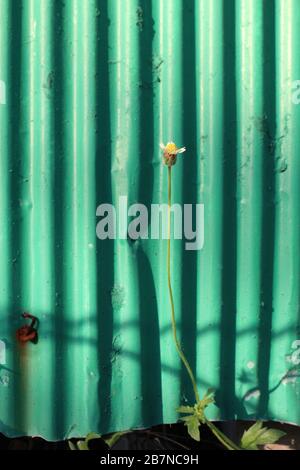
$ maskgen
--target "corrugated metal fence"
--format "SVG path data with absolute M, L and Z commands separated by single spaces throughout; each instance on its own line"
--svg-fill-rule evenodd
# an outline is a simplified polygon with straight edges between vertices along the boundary
M 300 107 L 292 102 L 292 83 L 300 78 L 300 0 L 0 0 L 0 338 L 2 342 L 0 373 L 0 431 L 8 435 L 41 435 L 51 440 L 83 435 L 90 431 L 106 432 L 175 421 L 177 404 L 192 400 L 191 387 L 176 355 L 172 340 L 166 278 L 166 240 L 96 240 L 96 208 L 101 202 L 116 203 L 120 195 L 127 195 L 129 204 L 166 202 L 167 169 L 161 163 L 160 141 L 172 140 L 188 149 L 173 170 L 175 203 L 205 203 L 205 244 L 202 251 L 185 251 L 183 240 L 172 241 L 176 315 L 184 349 L 196 372 L 202 390 L 215 386 L 217 402 L 209 415 L 216 419 L 264 417 L 300 423 L 298 360 L 300 277 L 300 190 Z M 24 310 L 39 317 L 39 343 L 20 347 L 14 336 Z

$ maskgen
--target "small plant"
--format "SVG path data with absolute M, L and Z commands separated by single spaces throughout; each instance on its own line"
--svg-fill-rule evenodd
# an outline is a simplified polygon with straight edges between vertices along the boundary
M 99 434 L 93 433 L 89 433 L 84 440 L 78 440 L 75 444 L 69 440 L 68 443 L 71 450 L 90 450 L 89 447 L 89 443 L 91 440 L 98 439 L 102 439 L 101 435 Z
M 182 349 L 177 333 L 174 301 L 171 280 L 171 268 L 170 264 L 171 256 L 171 211 L 172 189 L 172 168 L 176 163 L 178 154 L 185 152 L 186 148 L 177 148 L 174 142 L 170 142 L 166 146 L 162 144 L 160 146 L 163 152 L 163 160 L 168 169 L 168 237 L 167 241 L 168 245 L 167 254 L 167 270 L 168 288 L 171 311 L 171 321 L 174 341 L 178 354 L 184 365 L 190 378 L 193 387 L 195 398 L 195 404 L 192 406 L 180 406 L 176 411 L 187 416 L 181 418 L 187 427 L 189 435 L 196 441 L 200 441 L 200 425 L 206 424 L 219 441 L 229 450 L 258 450 L 258 445 L 270 444 L 275 442 L 282 437 L 286 433 L 273 429 L 262 428 L 262 422 L 258 421 L 249 430 L 245 432 L 238 446 L 217 428 L 205 415 L 206 408 L 212 403 L 214 403 L 214 395 L 212 390 L 209 390 L 201 400 L 200 397 L 195 377 L 188 361 Z
M 258 446 L 269 444 L 273 444 L 286 434 L 284 432 L 276 429 L 270 429 L 263 427 L 263 423 L 260 421 L 258 421 L 250 427 L 247 431 L 245 431 L 240 442 L 240 447 L 246 450 L 259 450 Z
M 235 443 L 216 427 L 206 416 L 206 409 L 210 404 L 214 403 L 214 390 L 209 389 L 201 399 L 194 374 L 186 357 L 182 349 L 177 333 L 174 301 L 171 280 L 171 268 L 170 264 L 171 256 L 171 211 L 172 189 L 172 168 L 176 163 L 178 155 L 186 151 L 185 147 L 179 149 L 172 141 L 166 145 L 161 144 L 160 146 L 163 151 L 163 160 L 168 169 L 168 223 L 167 256 L 167 273 L 168 289 L 171 311 L 171 322 L 174 342 L 178 354 L 185 367 L 191 381 L 195 398 L 195 404 L 191 406 L 180 406 L 176 411 L 184 416 L 180 418 L 184 423 L 191 438 L 199 442 L 200 440 L 200 428 L 203 424 L 207 426 L 215 436 L 223 445 L 227 450 L 259 450 L 259 447 L 267 444 L 273 444 L 286 434 L 280 430 L 265 428 L 260 420 L 254 423 L 243 435 L 238 445 Z M 89 433 L 84 440 L 80 440 L 75 444 L 69 440 L 69 446 L 71 450 L 90 450 L 90 442 L 93 440 L 100 440 L 102 447 L 111 448 L 125 432 L 118 432 L 107 438 L 103 438 L 100 434 Z
M 94 433 L 89 433 L 84 440 L 78 440 L 75 444 L 71 441 L 69 439 L 68 443 L 71 450 L 91 450 L 90 445 L 91 441 L 96 440 L 100 444 L 103 449 L 108 449 L 112 447 L 120 438 L 123 435 L 127 433 L 125 432 L 116 432 L 109 437 L 107 438 L 103 438 L 100 434 Z

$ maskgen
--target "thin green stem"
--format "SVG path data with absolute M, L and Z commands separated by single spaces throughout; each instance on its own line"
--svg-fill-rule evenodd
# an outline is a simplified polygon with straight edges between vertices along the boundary
M 176 326 L 175 313 L 173 294 L 171 282 L 171 268 L 170 264 L 171 254 L 171 203 L 172 185 L 172 181 L 171 172 L 172 166 L 168 166 L 168 240 L 167 263 L 168 285 L 170 303 L 171 307 L 171 315 L 173 336 L 177 351 L 187 371 L 192 383 L 195 396 L 197 404 L 200 400 L 200 398 L 195 378 L 191 368 L 186 358 L 177 335 L 177 330 Z
M 194 375 L 187 359 L 182 349 L 177 333 L 174 302 L 171 281 L 171 268 L 170 264 L 171 256 L 171 211 L 172 189 L 172 166 L 168 166 L 168 235 L 167 264 L 168 286 L 169 296 L 171 308 L 171 318 L 173 335 L 176 348 L 179 355 L 184 365 L 191 380 L 197 405 L 201 401 L 196 381 Z M 205 417 L 205 422 L 211 431 L 228 450 L 242 450 L 228 438 Z
M 205 424 L 209 427 L 212 432 L 225 447 L 229 450 L 241 450 L 237 445 L 233 443 L 230 439 L 217 428 L 211 421 L 206 418 L 205 420 Z

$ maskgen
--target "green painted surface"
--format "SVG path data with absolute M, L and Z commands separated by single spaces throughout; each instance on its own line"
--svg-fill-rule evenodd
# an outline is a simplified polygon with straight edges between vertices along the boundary
M 202 251 L 185 251 L 183 240 L 172 241 L 173 282 L 176 313 L 184 350 L 197 374 L 201 391 L 215 386 L 217 402 L 210 412 L 211 418 L 268 418 L 300 424 L 299 371 L 291 361 L 293 343 L 300 338 L 299 298 L 300 294 L 300 196 L 300 105 L 292 104 L 292 81 L 300 79 L 300 0 L 31 0 L 0 0 L 0 79 L 6 84 L 6 104 L 0 104 L 0 339 L 6 344 L 6 363 L 0 365 L 0 431 L 8 435 L 40 435 L 51 440 L 84 435 L 91 431 L 106 432 L 177 421 L 176 406 L 192 399 L 192 390 L 173 347 L 167 289 L 165 240 L 97 240 L 96 235 L 96 207 L 102 202 L 118 204 L 119 196 L 128 196 L 128 204 L 167 202 L 167 172 L 161 161 L 159 143 L 171 140 L 188 149 L 173 170 L 173 202 L 205 204 L 205 243 Z M 40 319 L 38 345 L 17 346 L 15 337 L 22 311 L 29 311 Z

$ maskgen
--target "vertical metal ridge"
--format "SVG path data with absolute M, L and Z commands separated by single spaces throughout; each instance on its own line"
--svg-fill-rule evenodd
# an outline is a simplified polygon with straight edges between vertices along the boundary
M 166 59 L 163 46 L 165 25 L 164 21 L 164 3 L 153 1 L 153 19 L 155 32 L 153 42 L 153 83 L 155 84 L 154 103 L 154 140 L 153 157 L 154 172 L 153 193 L 153 203 L 158 203 L 166 200 L 166 188 L 165 169 L 160 163 L 160 153 L 159 144 L 164 142 L 167 137 L 164 132 L 164 69 L 166 66 Z M 166 338 L 170 339 L 170 325 L 166 313 L 164 312 L 163 303 L 166 296 L 166 249 L 166 243 L 160 243 L 155 248 L 156 258 L 156 262 L 153 266 L 153 276 L 157 300 L 157 308 L 159 335 L 158 339 L 159 343 L 161 367 L 160 374 L 161 396 L 161 402 L 165 402 L 163 392 L 167 374 L 171 375 L 171 368 L 166 359 L 166 355 L 164 354 L 162 344 L 166 342 Z M 162 421 L 166 421 L 166 413 L 162 405 Z
M 110 70 L 113 66 L 110 62 L 110 37 L 111 19 L 107 0 L 98 0 L 97 5 L 97 33 L 96 56 L 96 115 L 96 154 L 95 177 L 97 205 L 103 202 L 112 203 L 112 181 L 111 174 L 112 152 L 111 103 Z M 97 365 L 99 372 L 97 399 L 98 397 L 99 415 L 97 424 L 105 433 L 114 428 L 115 424 L 111 421 L 111 410 L 113 404 L 111 398 L 112 359 L 113 329 L 114 320 L 113 315 L 113 307 L 111 299 L 112 287 L 114 283 L 114 240 L 107 240 L 105 245 L 96 243 L 97 265 L 97 316 L 96 325 L 98 330 L 97 357 Z
M 300 71 L 300 63 L 298 57 L 293 52 L 299 48 L 299 39 L 296 31 L 299 31 L 300 19 L 299 6 L 297 2 L 290 0 L 286 2 L 276 1 L 276 14 L 277 80 L 276 110 L 277 114 L 276 154 L 275 205 L 275 233 L 274 256 L 274 294 L 273 303 L 271 348 L 269 377 L 270 388 L 274 388 L 285 376 L 289 369 L 295 369 L 295 364 L 288 362 L 286 352 L 291 346 L 291 333 L 295 326 L 295 314 L 298 310 L 299 300 L 299 203 L 297 195 L 299 176 L 299 111 L 291 99 L 291 84 Z M 286 419 L 289 413 L 289 405 L 296 391 L 297 384 L 292 387 L 278 387 L 270 396 L 268 413 L 277 413 L 281 419 Z M 281 409 L 277 412 L 277 404 L 279 399 L 283 400 Z M 296 419 L 300 416 L 297 412 Z
M 155 151 L 160 158 L 159 142 L 167 143 L 174 140 L 180 147 L 183 136 L 183 130 L 182 115 L 183 111 L 182 76 L 180 72 L 182 65 L 182 36 L 183 4 L 182 0 L 169 1 L 157 2 L 154 14 L 154 20 L 156 25 L 157 43 L 157 55 L 162 62 L 159 76 L 161 81 L 159 89 L 159 139 Z M 163 247 L 159 249 L 159 263 L 160 267 L 159 280 L 159 311 L 160 327 L 164 333 L 160 338 L 162 369 L 162 400 L 165 404 L 163 417 L 165 421 L 180 398 L 181 394 L 180 383 L 180 373 L 182 365 L 175 353 L 175 348 L 173 343 L 169 312 L 165 307 L 169 305 L 167 285 L 166 262 L 166 240 Z M 181 333 L 182 312 L 181 297 L 182 279 L 181 270 L 174 270 L 172 276 L 172 284 L 175 306 L 175 313 Z M 172 173 L 172 184 L 173 188 L 172 203 L 178 203 L 182 197 L 182 173 L 183 163 L 179 157 L 178 162 Z M 160 202 L 167 203 L 167 170 L 162 165 L 159 169 L 159 188 Z M 182 266 L 182 255 L 179 241 L 174 239 L 171 250 L 171 266 Z M 169 387 L 173 390 L 172 396 L 166 394 Z M 178 73 L 174 72 L 177 67 Z
M 205 238 L 203 250 L 197 254 L 198 261 L 197 300 L 197 369 L 202 391 L 206 390 L 209 384 L 219 390 L 220 352 L 220 344 L 219 331 L 221 319 L 222 299 L 222 286 L 221 282 L 222 268 L 222 206 L 223 184 L 223 150 L 224 144 L 223 127 L 226 123 L 224 112 L 223 82 L 224 78 L 223 51 L 225 46 L 224 41 L 223 6 L 219 0 L 208 2 L 202 0 L 196 3 L 197 9 L 195 19 L 196 28 L 197 82 L 197 147 L 199 196 L 199 202 L 204 203 L 205 219 Z
M 64 389 L 64 419 L 68 424 L 69 435 L 78 435 L 79 430 L 88 432 L 97 415 L 93 410 L 96 403 L 98 370 L 96 366 L 97 350 L 97 336 L 94 326 L 96 319 L 97 286 L 95 280 L 96 267 L 95 244 L 95 182 L 94 178 L 95 164 L 95 141 L 96 137 L 95 112 L 95 55 L 96 25 L 95 20 L 96 8 L 94 0 L 87 5 L 77 0 L 72 0 L 66 4 L 64 15 L 64 107 L 63 111 L 64 121 L 64 156 L 63 167 L 65 182 L 62 196 L 63 224 L 63 287 L 63 317 L 62 322 L 64 343 L 63 351 L 64 357 L 64 388 L 68 383 L 68 390 Z M 80 400 L 80 394 L 90 397 L 90 401 Z
M 21 2 L 18 1 L 10 5 L 9 14 L 9 26 L 10 30 L 15 30 L 15 34 L 11 36 L 11 40 L 9 50 L 9 76 L 10 82 L 7 86 L 8 90 L 8 107 L 6 108 L 10 125 L 9 145 L 11 154 L 10 159 L 9 189 L 10 207 L 12 218 L 10 233 L 10 251 L 11 261 L 13 264 L 10 272 L 11 304 L 11 309 L 9 321 L 10 330 L 7 342 L 7 350 L 10 343 L 11 345 L 11 357 L 9 362 L 11 371 L 9 375 L 11 387 L 11 417 L 8 430 L 9 433 L 23 432 L 22 421 L 23 407 L 22 403 L 19 399 L 20 384 L 19 363 L 19 356 L 15 340 L 15 331 L 18 325 L 17 315 L 20 315 L 21 278 L 20 261 L 20 240 L 21 234 L 20 225 L 20 195 L 19 180 L 15 177 L 15 173 L 19 170 L 20 159 L 19 158 L 21 118 L 21 83 L 22 19 Z
M 12 295 L 11 274 L 13 259 L 11 251 L 11 245 L 10 238 L 12 227 L 12 221 L 10 207 L 10 191 L 11 191 L 9 175 L 11 171 L 10 152 L 11 131 L 10 120 L 11 87 L 7 86 L 10 81 L 10 71 L 11 41 L 9 40 L 11 12 L 11 6 L 9 0 L 1 0 L 0 5 L 1 14 L 0 43 L 0 65 L 2 85 L 2 101 L 0 105 L 0 144 L 1 148 L 0 165 L 0 174 L 7 176 L 2 179 L 0 187 L 0 217 L 1 221 L 6 222 L 1 224 L 2 228 L 0 235 L 0 249 L 1 253 L 0 274 L 0 284 L 1 286 L 0 293 L 1 328 L 0 339 L 6 346 L 7 342 L 5 338 L 9 337 L 11 320 L 11 305 Z M 0 382 L 6 387 L 2 391 L 0 403 L 0 422 L 2 427 L 6 425 L 11 419 L 13 412 L 13 404 L 14 398 L 11 393 L 10 388 L 11 377 L 7 372 L 6 368 L 0 365 Z M 11 363 L 13 356 L 12 348 L 6 349 L 5 354 L 7 363 Z
M 223 89 L 224 96 L 223 109 L 224 114 L 223 141 L 224 149 L 222 175 L 222 256 L 221 260 L 222 270 L 222 295 L 221 316 L 219 328 L 220 341 L 219 362 L 220 360 L 218 405 L 220 409 L 220 415 L 222 419 L 227 419 L 233 414 L 236 405 L 232 399 L 235 394 L 235 373 L 236 361 L 235 354 L 236 332 L 236 291 L 237 261 L 237 202 L 236 198 L 237 186 L 237 118 L 236 73 L 236 54 L 237 50 L 236 33 L 237 24 L 236 19 L 237 6 L 236 1 L 228 1 L 223 11 L 223 30 L 224 38 L 223 61 L 224 78 Z
M 236 342 L 236 380 L 237 394 L 243 398 L 249 389 L 249 382 L 257 383 L 258 357 L 258 328 L 261 305 L 260 293 L 261 289 L 261 276 L 260 271 L 261 263 L 262 205 L 262 178 L 264 142 L 264 134 L 267 125 L 264 114 L 263 89 L 263 2 L 242 1 L 237 3 L 237 29 L 236 33 L 237 51 L 237 81 L 236 85 L 237 99 L 237 210 L 237 331 Z M 247 403 L 243 401 L 243 406 L 248 407 L 248 413 L 252 413 L 256 406 L 257 401 Z M 244 331 L 249 331 L 249 339 L 245 346 L 244 337 Z M 240 381 L 240 377 L 246 377 L 245 382 Z
M 120 197 L 128 197 L 128 205 L 137 202 L 139 177 L 136 166 L 136 160 L 139 155 L 139 32 L 137 24 L 137 10 L 139 5 L 136 0 L 129 0 L 125 5 L 117 1 L 109 3 L 109 12 L 111 23 L 109 40 L 110 50 L 109 60 L 111 65 L 110 72 L 110 91 L 111 97 L 110 110 L 112 145 L 112 163 L 111 168 L 112 200 L 116 210 L 121 210 Z M 131 405 L 135 403 L 140 403 L 144 399 L 141 395 L 141 349 L 139 329 L 139 292 L 135 287 L 138 281 L 135 249 L 124 233 L 120 236 L 126 239 L 116 239 L 114 243 L 114 283 L 111 287 L 111 300 L 113 308 L 113 335 L 111 396 L 119 396 L 118 400 L 112 402 L 111 417 L 111 426 L 116 426 L 117 421 L 122 423 L 122 427 L 131 426 L 141 421 L 141 407 Z M 130 278 L 134 282 L 127 282 Z
M 18 393 L 22 396 L 17 405 L 19 412 L 18 424 L 25 433 L 28 427 L 35 431 L 43 427 L 44 422 L 35 412 L 40 405 L 51 406 L 52 401 L 53 367 L 53 357 L 51 353 L 53 341 L 49 333 L 53 319 L 54 296 L 53 285 L 53 261 L 52 229 L 53 213 L 51 208 L 53 140 L 51 119 L 52 113 L 49 75 L 51 71 L 51 48 L 46 47 L 51 41 L 51 10 L 49 2 L 38 3 L 31 0 L 22 12 L 22 20 L 21 91 L 22 97 L 20 105 L 20 145 L 18 153 L 18 164 L 14 169 L 14 178 L 18 187 L 18 207 L 20 236 L 17 250 L 19 277 L 19 316 L 23 310 L 34 313 L 43 322 L 39 351 L 30 344 L 17 348 L 16 359 L 18 363 L 17 376 Z M 43 378 L 39 390 L 35 385 L 36 376 Z M 45 368 L 47 362 L 47 373 Z
M 197 156 L 197 133 L 198 129 L 197 114 L 197 81 L 196 62 L 197 58 L 196 51 L 196 10 L 197 6 L 195 0 L 189 0 L 182 5 L 182 39 L 181 43 L 182 65 L 181 69 L 182 89 L 182 141 L 188 150 L 188 159 L 183 153 L 181 174 L 182 184 L 181 200 L 186 204 L 194 202 L 200 203 L 199 184 L 199 160 Z M 181 287 L 181 340 L 185 353 L 196 376 L 197 372 L 197 299 L 198 261 L 192 250 L 186 250 L 186 243 L 182 243 L 181 248 L 181 268 L 182 272 Z M 188 401 L 195 400 L 190 385 L 190 381 L 186 369 L 182 367 L 181 372 L 181 397 Z M 189 277 L 183 274 L 189 272 Z M 188 43 L 190 48 L 185 48 Z M 182 205 L 183 209 L 188 207 Z M 195 222 L 195 211 L 194 213 L 194 224 Z M 189 180 L 189 185 L 185 184 Z
M 155 42 L 157 35 L 155 30 L 153 1 L 145 0 L 139 2 L 137 10 L 137 24 L 139 32 L 139 131 L 140 135 L 139 144 L 139 184 L 138 201 L 149 207 L 157 200 L 155 185 L 160 165 L 158 143 L 160 139 L 156 128 L 159 124 L 155 110 L 160 83 L 159 75 L 162 64 L 158 54 Z M 143 401 L 148 403 L 153 402 L 153 407 L 141 407 L 141 419 L 145 426 L 154 423 L 159 423 L 163 421 L 162 412 L 161 359 L 159 326 L 158 295 L 160 287 L 157 281 L 159 265 L 158 258 L 158 247 L 157 240 L 152 240 L 148 238 L 135 242 L 136 250 L 136 261 L 138 269 L 139 309 L 139 327 L 141 346 L 141 394 Z M 151 231 L 152 222 L 150 216 L 148 230 Z

